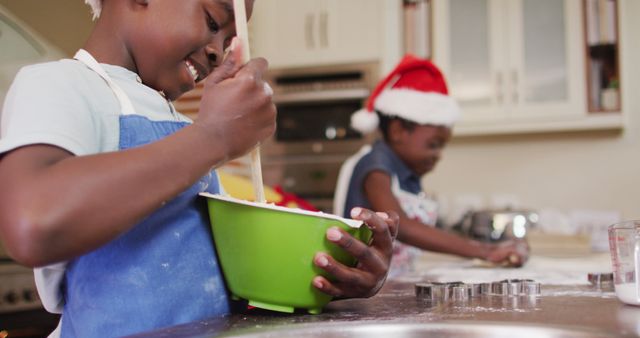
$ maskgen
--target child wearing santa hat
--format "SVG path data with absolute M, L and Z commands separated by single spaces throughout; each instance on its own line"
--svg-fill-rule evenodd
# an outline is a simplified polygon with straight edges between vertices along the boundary
M 384 138 L 364 147 L 344 163 L 339 176 L 334 203 L 334 213 L 341 215 L 355 206 L 359 206 L 376 210 L 395 210 L 400 216 L 400 226 L 397 239 L 406 245 L 396 245 L 392 274 L 397 274 L 410 268 L 415 251 L 409 250 L 407 245 L 420 249 L 482 259 L 496 263 L 506 263 L 516 266 L 522 265 L 528 259 L 528 247 L 524 241 L 509 241 L 496 244 L 485 243 L 466 238 L 435 227 L 437 204 L 425 196 L 420 183 L 420 178 L 433 170 L 451 136 L 452 128 L 460 115 L 460 110 L 456 102 L 448 93 L 444 77 L 437 67 L 429 61 L 408 54 L 374 89 L 365 107 L 352 116 L 352 127 L 363 133 L 369 133 L 378 128 Z

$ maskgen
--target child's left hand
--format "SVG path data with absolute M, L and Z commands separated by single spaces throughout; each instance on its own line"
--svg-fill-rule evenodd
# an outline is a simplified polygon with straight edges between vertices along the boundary
M 350 212 L 353 219 L 362 220 L 373 231 L 372 241 L 369 246 L 353 237 L 341 229 L 334 227 L 327 230 L 326 236 L 328 240 L 339 246 L 358 260 L 357 266 L 352 268 L 338 262 L 326 253 L 318 252 L 314 258 L 314 264 L 334 276 L 336 280 L 332 282 L 321 276 L 316 276 L 313 280 L 313 285 L 325 293 L 340 298 L 370 297 L 376 294 L 383 284 L 387 275 L 392 255 L 392 245 L 398 231 L 399 217 L 395 212 L 383 213 L 361 208 L 355 208 Z

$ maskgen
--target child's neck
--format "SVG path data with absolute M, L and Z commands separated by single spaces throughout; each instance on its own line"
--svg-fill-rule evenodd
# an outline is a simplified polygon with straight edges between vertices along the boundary
M 110 29 L 113 25 L 106 23 L 100 18 L 97 22 L 95 28 L 86 42 L 83 48 L 89 52 L 98 62 L 108 64 L 120 66 L 137 73 L 137 69 L 125 42 L 118 38 L 118 34 L 116 34 Z

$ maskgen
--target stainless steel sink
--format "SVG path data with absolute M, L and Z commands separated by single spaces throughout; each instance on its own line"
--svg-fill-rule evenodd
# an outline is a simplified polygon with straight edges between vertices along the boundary
M 624 335 L 580 328 L 546 327 L 527 324 L 518 325 L 493 323 L 489 324 L 482 324 L 465 322 L 429 323 L 383 323 L 361 322 L 342 322 L 344 323 L 312 324 L 306 324 L 292 325 L 273 328 L 260 328 L 226 334 L 222 337 L 249 338 L 302 338 L 306 337 L 321 338 L 376 338 L 381 337 L 406 338 L 421 338 L 425 337 L 434 338 L 475 338 L 480 337 L 503 338 L 541 338 L 585 338 L 624 337 Z

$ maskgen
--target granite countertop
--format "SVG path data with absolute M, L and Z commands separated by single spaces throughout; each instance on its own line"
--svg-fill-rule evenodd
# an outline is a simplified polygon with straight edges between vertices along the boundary
M 319 316 L 302 313 L 285 314 L 255 309 L 241 311 L 229 316 L 200 321 L 138 335 L 135 337 L 206 337 L 231 336 L 248 332 L 265 331 L 285 327 L 293 328 L 306 325 L 356 325 L 372 323 L 440 323 L 444 322 L 489 323 L 577 328 L 593 330 L 612 336 L 640 337 L 640 308 L 624 304 L 618 301 L 612 289 L 601 288 L 588 284 L 582 270 L 587 269 L 606 268 L 604 255 L 589 257 L 564 258 L 559 261 L 551 258 L 534 258 L 522 269 L 486 268 L 472 261 L 428 256 L 426 260 L 431 263 L 417 265 L 420 271 L 430 271 L 424 274 L 412 273 L 388 281 L 378 295 L 368 299 L 352 299 L 331 302 Z M 541 293 L 538 297 L 485 295 L 470 298 L 464 301 L 452 300 L 437 303 L 416 298 L 415 283 L 428 280 L 460 280 L 462 276 L 477 278 L 473 282 L 499 278 L 512 278 L 516 275 L 525 278 L 537 277 L 542 284 Z M 554 277 L 557 283 L 547 280 L 544 276 Z M 579 261 L 591 263 L 579 265 Z M 551 268 L 556 262 L 558 267 Z

